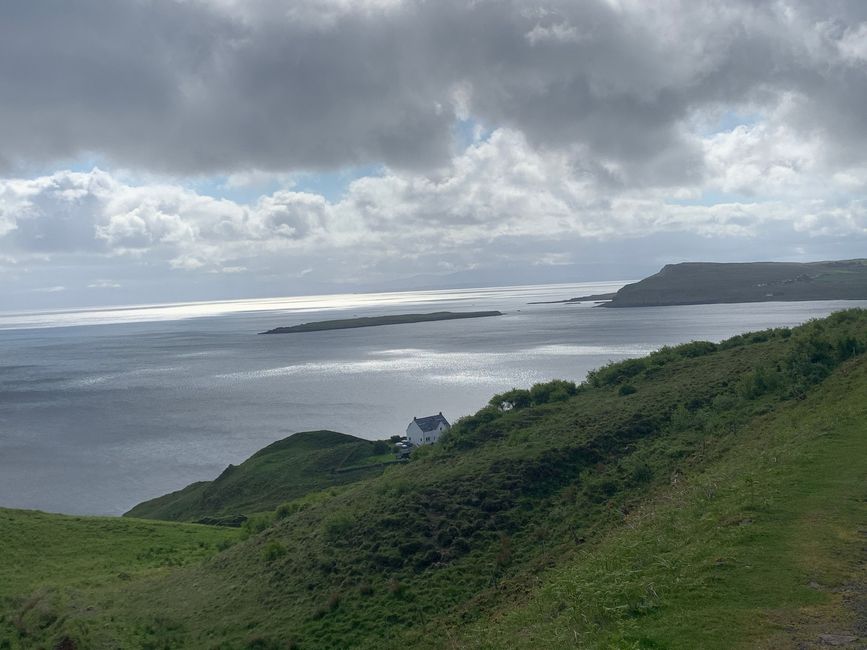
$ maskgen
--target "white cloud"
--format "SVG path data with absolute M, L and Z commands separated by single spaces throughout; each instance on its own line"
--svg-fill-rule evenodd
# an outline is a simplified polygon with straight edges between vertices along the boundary
M 566 43 L 568 42 L 577 43 L 581 41 L 581 37 L 574 25 L 563 22 L 559 22 L 549 26 L 535 25 L 532 30 L 526 33 L 525 37 L 531 45 L 535 45 L 548 42 L 559 43 Z
M 803 140 L 783 124 L 772 124 L 771 118 L 699 139 L 706 175 L 691 184 L 675 187 L 622 187 L 609 181 L 617 167 L 596 162 L 585 149 L 538 148 L 516 129 L 496 129 L 486 140 L 475 142 L 434 174 L 394 170 L 352 181 L 338 202 L 313 193 L 281 189 L 247 204 L 203 195 L 181 184 L 155 183 L 131 184 L 103 171 L 57 173 L 33 179 L 0 179 L 5 231 L 0 237 L 0 254 L 13 261 L 54 260 L 73 255 L 116 266 L 145 264 L 187 273 L 207 272 L 218 275 L 287 273 L 290 277 L 313 277 L 313 259 L 329 260 L 316 266 L 318 278 L 344 279 L 386 263 L 402 267 L 404 273 L 467 268 L 501 254 L 505 242 L 522 241 L 528 249 L 540 251 L 531 264 L 560 266 L 573 260 L 568 252 L 554 249 L 568 242 L 611 242 L 673 234 L 746 239 L 761 237 L 769 228 L 788 230 L 793 236 L 838 237 L 865 236 L 865 204 L 859 193 L 867 179 L 863 166 L 839 167 L 825 157 L 821 139 Z M 703 195 L 721 192 L 736 197 L 702 203 Z M 113 288 L 109 280 L 90 283 L 91 288 Z
M 838 48 L 842 57 L 850 62 L 854 65 L 863 65 L 867 60 L 867 22 L 862 22 L 859 25 L 847 28 L 838 43 Z
M 102 279 L 97 279 L 87 285 L 87 288 L 92 289 L 118 289 L 122 287 L 121 284 L 112 280 Z

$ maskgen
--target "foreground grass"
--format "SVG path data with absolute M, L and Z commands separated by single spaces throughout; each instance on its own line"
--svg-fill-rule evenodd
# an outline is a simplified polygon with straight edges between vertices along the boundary
M 104 517 L 78 517 L 48 514 L 42 512 L 0 509 L 0 535 L 3 557 L 0 567 L 0 599 L 48 584 L 55 586 L 89 586 L 122 582 L 136 576 L 158 572 L 167 568 L 196 563 L 213 554 L 221 547 L 237 538 L 237 531 L 197 525 L 184 525 Z
M 97 591 L 122 594 L 127 585 L 139 580 L 162 576 L 179 567 L 199 563 L 236 539 L 239 531 L 206 526 L 144 521 L 105 517 L 74 517 L 31 511 L 0 509 L 0 536 L 2 552 L 0 563 L 0 612 L 16 612 L 0 622 L 0 648 L 52 647 L 66 636 L 49 633 L 46 641 L 46 630 L 57 627 L 64 607 L 71 604 L 70 594 Z
M 852 601 L 867 583 L 865 572 L 864 527 L 867 522 L 867 399 L 867 363 L 860 361 L 846 367 L 806 400 L 795 402 L 751 423 L 720 461 L 696 476 L 675 475 L 670 489 L 624 518 L 622 526 L 594 547 L 540 578 L 545 585 L 523 604 L 498 611 L 466 631 L 453 633 L 453 645 L 458 647 L 717 648 L 775 648 L 810 647 L 823 634 L 852 634 L 867 623 L 858 619 Z

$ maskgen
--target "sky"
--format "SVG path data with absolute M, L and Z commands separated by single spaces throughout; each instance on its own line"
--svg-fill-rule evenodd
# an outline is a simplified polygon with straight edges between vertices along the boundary
M 864 257 L 867 247 L 867 4 L 861 0 L 540 0 L 42 0 L 0 3 L 0 311 L 451 286 L 637 279 L 677 261 L 803 261 Z

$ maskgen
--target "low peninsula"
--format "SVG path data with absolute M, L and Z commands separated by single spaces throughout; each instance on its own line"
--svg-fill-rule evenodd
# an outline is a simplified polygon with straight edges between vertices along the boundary
M 261 334 L 281 334 L 348 329 L 389 325 L 475 318 L 502 316 L 502 311 L 477 311 L 475 312 L 438 312 L 423 314 L 404 314 L 319 321 L 292 326 L 274 328 Z
M 799 263 L 779 262 L 723 263 L 692 262 L 666 265 L 659 272 L 640 281 L 624 286 L 614 294 L 573 298 L 561 302 L 565 303 L 595 300 L 608 300 L 599 306 L 610 308 L 783 301 L 862 300 L 867 300 L 867 259 Z

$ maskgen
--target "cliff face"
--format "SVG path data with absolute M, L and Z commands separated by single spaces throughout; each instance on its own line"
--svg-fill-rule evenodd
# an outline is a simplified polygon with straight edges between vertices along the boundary
M 747 302 L 867 299 L 867 259 L 842 261 L 807 263 L 686 263 L 666 265 L 659 273 L 622 288 L 606 306 L 611 307 L 626 307 Z

